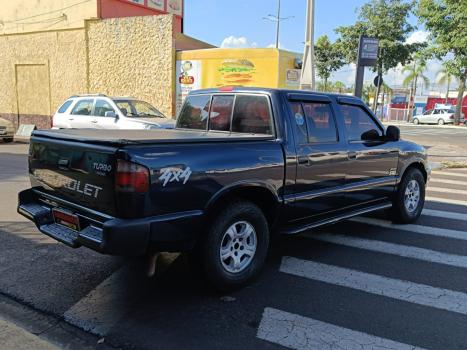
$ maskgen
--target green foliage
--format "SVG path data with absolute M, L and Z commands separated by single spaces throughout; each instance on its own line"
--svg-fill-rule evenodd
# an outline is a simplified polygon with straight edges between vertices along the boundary
M 408 73 L 406 77 L 404 78 L 403 83 L 404 86 L 408 86 L 414 82 L 417 83 L 418 79 L 422 80 L 426 88 L 429 87 L 430 82 L 428 78 L 424 74 L 426 67 L 426 61 L 423 59 L 417 59 L 411 65 L 405 66 L 402 70 L 403 73 Z
M 445 62 L 446 71 L 459 79 L 459 90 L 455 118 L 457 123 L 459 120 L 462 100 L 466 85 L 467 73 L 467 0 L 420 0 L 417 13 L 420 20 L 430 32 L 432 41 L 431 52 L 439 59 L 449 57 Z
M 332 72 L 339 70 L 345 63 L 341 51 L 337 47 L 335 43 L 331 43 L 327 35 L 323 35 L 317 39 L 314 49 L 317 74 L 323 81 L 324 86 L 322 91 L 327 91 L 327 82 Z
M 379 39 L 380 52 L 377 64 L 374 70 L 383 73 L 397 66 L 400 62 L 403 66 L 411 61 L 412 54 L 421 49 L 424 45 L 419 43 L 411 44 L 406 43 L 407 38 L 415 28 L 409 24 L 408 19 L 414 5 L 416 1 L 390 0 L 371 0 L 359 9 L 358 20 L 354 25 L 337 27 L 336 32 L 340 37 L 336 44 L 348 63 L 356 63 L 357 57 L 358 44 L 360 35 L 372 37 Z

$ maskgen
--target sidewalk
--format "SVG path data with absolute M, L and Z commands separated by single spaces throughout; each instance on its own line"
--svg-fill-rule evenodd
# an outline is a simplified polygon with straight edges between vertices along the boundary
M 9 350 L 59 350 L 59 348 L 43 340 L 37 336 L 17 326 L 12 323 L 5 320 L 0 317 L 0 344 L 2 344 L 2 349 Z
M 434 126 L 438 128 L 453 129 L 467 129 L 466 125 L 448 125 L 428 124 L 420 124 L 416 125 L 412 123 L 403 121 L 382 121 L 383 125 L 388 126 L 388 125 L 405 126 L 409 127 L 426 128 L 434 127 Z

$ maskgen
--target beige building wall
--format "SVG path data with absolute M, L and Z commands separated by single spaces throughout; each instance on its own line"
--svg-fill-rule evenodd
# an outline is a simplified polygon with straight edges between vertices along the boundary
M 174 73 L 175 57 L 173 33 L 173 17 L 169 15 L 155 16 L 131 17 L 98 21 L 92 21 L 88 22 L 89 64 L 89 92 L 121 96 L 131 96 L 148 101 L 169 117 L 174 115 Z
M 16 122 L 20 113 L 20 123 L 32 123 L 40 127 L 50 127 L 50 117 L 58 106 L 68 97 L 73 94 L 87 92 L 86 41 L 85 30 L 76 30 L 55 31 L 26 34 L 8 35 L 0 36 L 0 87 L 0 116 Z
M 25 1 L 13 0 L 2 0 L 0 14 L 0 34 L 7 34 L 33 32 L 49 30 L 79 28 L 83 28 L 85 19 L 96 18 L 98 9 L 97 0 L 29 0 Z

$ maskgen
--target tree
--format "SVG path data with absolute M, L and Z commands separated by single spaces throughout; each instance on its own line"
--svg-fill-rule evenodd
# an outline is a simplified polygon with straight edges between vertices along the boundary
M 447 105 L 449 96 L 450 86 L 451 82 L 455 79 L 454 75 L 452 75 L 446 65 L 444 64 L 442 69 L 438 72 L 437 77 L 437 83 L 441 85 L 446 85 L 446 91 L 445 102 Z
M 360 35 L 363 35 L 379 39 L 379 53 L 377 63 L 373 69 L 381 78 L 389 69 L 397 67 L 398 63 L 405 65 L 411 62 L 412 54 L 422 48 L 423 44 L 418 43 L 408 44 L 406 41 L 410 33 L 415 29 L 408 21 L 409 16 L 415 3 L 413 0 L 408 1 L 400 0 L 371 0 L 359 9 L 358 20 L 354 25 L 337 27 L 335 31 L 340 36 L 336 44 L 348 63 L 356 63 L 359 39 Z
M 446 69 L 459 80 L 459 85 L 455 116 L 455 123 L 459 123 L 463 97 L 466 88 L 467 72 L 467 2 L 458 0 L 420 0 L 417 13 L 420 20 L 431 33 L 432 45 L 432 52 L 438 58 L 442 58 L 446 59 Z
M 314 50 L 315 56 L 315 62 L 317 74 L 323 81 L 324 87 L 323 91 L 327 91 L 328 88 L 327 83 L 330 76 L 333 72 L 339 70 L 345 63 L 342 56 L 341 52 L 333 42 L 332 44 L 327 35 L 323 35 L 317 39 Z
M 407 74 L 403 81 L 403 85 L 407 86 L 411 85 L 408 110 L 409 110 L 408 116 L 408 120 L 410 118 L 412 109 L 413 109 L 413 105 L 412 101 L 416 93 L 417 88 L 418 84 L 418 80 L 421 79 L 426 87 L 428 87 L 430 83 L 428 78 L 424 74 L 426 67 L 426 62 L 423 58 L 417 57 L 411 65 L 406 66 L 402 69 L 402 73 L 407 73 Z
M 337 81 L 333 83 L 333 91 L 340 93 L 346 92 L 347 88 L 345 84 L 341 81 Z

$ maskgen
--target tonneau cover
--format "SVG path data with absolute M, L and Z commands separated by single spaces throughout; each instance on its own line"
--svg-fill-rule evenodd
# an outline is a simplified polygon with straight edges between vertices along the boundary
M 122 130 L 74 129 L 67 129 L 63 130 L 37 130 L 33 132 L 33 137 L 43 137 L 71 141 L 87 142 L 95 144 L 117 145 L 144 144 L 181 143 L 204 142 L 211 142 L 267 140 L 273 139 L 273 136 L 261 134 L 250 134 L 210 132 L 189 130 L 173 129 L 131 130 Z

